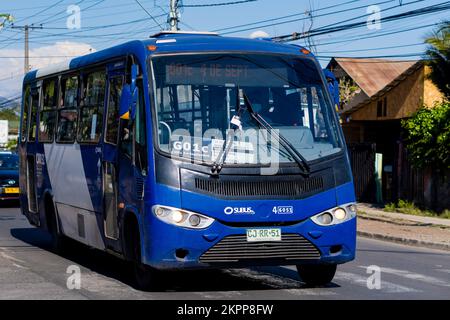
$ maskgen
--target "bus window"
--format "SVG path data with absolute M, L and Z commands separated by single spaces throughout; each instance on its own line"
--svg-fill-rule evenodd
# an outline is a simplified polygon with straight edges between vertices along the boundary
M 145 151 L 146 147 L 145 119 L 144 108 L 145 108 L 143 94 L 142 83 L 143 82 L 139 81 L 137 87 L 138 94 L 137 92 L 138 99 L 136 103 L 136 114 L 135 119 L 132 123 L 130 120 L 122 120 L 122 127 L 121 140 L 120 147 L 122 152 L 127 155 L 131 158 L 133 158 L 133 141 L 134 143 L 135 162 L 140 169 L 144 169 L 146 166 L 146 155 Z
M 57 142 L 67 143 L 76 141 L 75 140 L 78 113 L 77 107 L 78 103 L 78 85 L 79 81 L 77 76 L 72 76 L 67 78 L 62 79 L 61 84 L 61 99 L 58 114 Z
M 21 125 L 21 142 L 25 142 L 27 138 L 28 120 L 29 107 L 30 93 L 30 87 L 31 86 L 27 85 L 24 92 L 23 105 L 23 111 Z
M 146 146 L 146 130 L 145 121 L 146 117 L 145 110 L 145 104 L 144 100 L 143 93 L 142 81 L 139 81 L 137 86 L 138 90 L 138 100 L 136 106 L 136 117 L 135 140 L 135 162 L 138 168 L 142 170 L 146 170 L 147 165 Z
M 56 117 L 57 95 L 57 78 L 52 79 L 44 80 L 43 85 L 43 104 L 40 112 L 39 135 L 39 142 L 52 142 L 53 140 L 54 130 Z
M 109 80 L 109 96 L 108 100 L 107 121 L 105 136 L 105 141 L 112 144 L 117 145 L 118 135 L 119 111 L 120 100 L 123 83 L 123 77 L 115 77 Z
M 39 105 L 40 95 L 39 89 L 33 89 L 31 93 L 31 103 L 30 118 L 30 122 L 28 136 L 28 141 L 35 141 L 36 135 L 36 128 L 37 124 L 36 123 L 37 113 Z
M 104 102 L 106 83 L 106 75 L 104 71 L 99 71 L 89 74 L 85 79 L 84 88 L 85 92 L 80 109 L 80 123 L 78 137 L 78 141 L 83 143 L 97 143 L 101 134 L 103 119 Z

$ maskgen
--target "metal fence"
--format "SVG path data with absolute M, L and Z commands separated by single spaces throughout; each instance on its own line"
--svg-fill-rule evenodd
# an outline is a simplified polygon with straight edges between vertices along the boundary
M 376 145 L 373 143 L 352 143 L 348 145 L 348 149 L 352 170 L 354 182 L 356 197 L 358 201 L 368 202 L 372 203 L 376 202 L 375 164 Z

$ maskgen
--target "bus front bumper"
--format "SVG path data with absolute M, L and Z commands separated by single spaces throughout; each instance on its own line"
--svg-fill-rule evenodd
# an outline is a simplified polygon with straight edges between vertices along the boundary
M 158 269 L 181 269 L 214 268 L 267 265 L 327 264 L 341 264 L 355 259 L 356 235 L 356 217 L 340 224 L 329 226 L 319 226 L 309 219 L 290 226 L 272 227 L 255 226 L 249 227 L 234 227 L 216 221 L 206 229 L 199 230 L 183 228 L 168 224 L 159 220 L 150 214 L 145 225 L 146 233 L 143 256 L 144 263 Z M 246 233 L 249 228 L 276 228 L 281 229 L 282 241 L 264 242 L 247 242 Z

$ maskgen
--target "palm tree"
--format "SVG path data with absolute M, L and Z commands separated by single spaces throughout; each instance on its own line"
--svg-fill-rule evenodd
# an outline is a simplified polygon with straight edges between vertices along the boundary
M 448 98 L 450 98 L 450 21 L 446 21 L 441 23 L 438 29 L 429 37 L 424 41 L 429 45 L 426 52 L 427 57 L 429 61 L 428 63 L 432 70 L 430 77 L 442 93 Z

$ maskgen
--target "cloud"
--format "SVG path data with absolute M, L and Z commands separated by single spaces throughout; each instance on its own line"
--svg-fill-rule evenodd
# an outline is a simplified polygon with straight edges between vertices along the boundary
M 55 44 L 30 50 L 30 65 L 32 70 L 41 68 L 71 59 L 75 56 L 84 55 L 96 51 L 91 46 L 85 43 L 64 41 L 66 42 L 56 42 Z M 3 49 L 0 53 L 0 96 L 7 97 L 12 97 L 20 94 L 22 85 L 24 64 L 24 54 L 23 50 L 17 49 Z M 46 58 L 33 58 L 35 57 L 48 57 Z
M 257 30 L 257 31 L 252 32 L 249 37 L 253 39 L 258 38 L 270 38 L 270 35 L 266 32 L 261 30 Z

